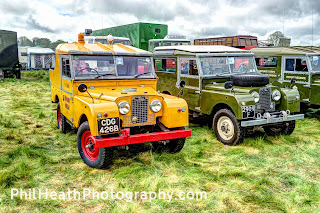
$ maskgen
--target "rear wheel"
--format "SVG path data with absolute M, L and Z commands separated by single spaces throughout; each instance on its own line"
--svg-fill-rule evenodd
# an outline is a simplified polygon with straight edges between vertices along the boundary
M 291 121 L 283 123 L 276 125 L 272 125 L 266 126 L 264 127 L 264 131 L 265 131 L 267 135 L 273 136 L 282 134 L 287 135 L 291 135 L 293 132 L 295 128 L 295 121 Z
M 245 132 L 243 128 L 241 128 L 240 124 L 235 116 L 230 110 L 226 109 L 221 109 L 214 115 L 212 128 L 216 136 L 219 141 L 226 145 L 232 146 L 238 144 L 242 142 L 244 138 Z
M 70 125 L 67 123 L 66 118 L 61 112 L 60 105 L 60 103 L 58 103 L 57 106 L 57 126 L 59 130 L 60 128 L 63 133 L 67 133 L 70 129 Z
M 84 162 L 90 167 L 94 168 L 103 169 L 108 168 L 112 164 L 113 150 L 113 149 L 109 147 L 103 148 L 95 148 L 95 144 L 92 136 L 91 133 L 88 121 L 82 123 L 79 128 L 78 130 L 77 137 L 78 150 L 81 157 Z

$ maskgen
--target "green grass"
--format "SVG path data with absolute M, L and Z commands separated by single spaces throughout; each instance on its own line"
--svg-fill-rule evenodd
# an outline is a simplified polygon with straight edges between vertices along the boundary
M 83 163 L 78 153 L 75 133 L 62 134 L 56 127 L 55 105 L 50 101 L 50 87 L 47 70 L 37 72 L 23 72 L 22 80 L 8 79 L 0 85 L 0 212 L 27 212 L 32 210 L 39 212 L 65 211 L 96 212 L 100 211 L 115 212 L 196 212 L 200 211 L 213 212 L 320 212 L 320 121 L 316 118 L 308 118 L 297 122 L 297 128 L 291 136 L 267 137 L 262 130 L 250 138 L 245 139 L 243 143 L 234 147 L 225 146 L 217 141 L 208 127 L 203 128 L 192 125 L 193 137 L 187 139 L 185 147 L 179 154 L 144 152 L 127 154 L 123 152 L 116 155 L 113 166 L 107 170 L 99 170 L 90 168 Z M 98 191 L 146 191 L 173 191 L 175 197 L 181 191 L 206 191 L 208 196 L 206 200 L 174 200 L 170 202 L 158 199 L 151 202 L 140 200 L 130 202 L 115 200 L 30 200 L 10 199 L 10 188 L 39 188 L 66 192 L 68 188 L 80 190 L 84 188 L 92 188 Z

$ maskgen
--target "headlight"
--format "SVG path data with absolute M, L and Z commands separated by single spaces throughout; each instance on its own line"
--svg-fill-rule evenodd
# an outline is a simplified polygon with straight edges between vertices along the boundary
M 259 93 L 258 93 L 254 91 L 254 92 L 250 94 L 253 96 L 255 103 L 258 103 L 259 101 Z
M 127 114 L 130 110 L 130 104 L 126 101 L 122 101 L 118 104 L 119 112 L 124 115 L 125 114 Z
M 154 112 L 156 113 L 160 111 L 162 106 L 161 101 L 157 99 L 155 99 L 151 101 L 150 105 L 150 109 Z
M 279 101 L 281 97 L 281 94 L 279 90 L 274 90 L 272 93 L 272 99 L 275 101 Z

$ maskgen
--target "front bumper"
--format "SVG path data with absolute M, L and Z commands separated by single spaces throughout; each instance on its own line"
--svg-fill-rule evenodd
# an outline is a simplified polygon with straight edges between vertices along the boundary
M 191 129 L 181 130 L 175 130 L 169 131 L 157 132 L 142 134 L 130 135 L 130 130 L 131 129 L 127 128 L 121 131 L 122 134 L 118 137 L 114 137 L 97 139 L 96 137 L 92 136 L 91 137 L 92 142 L 94 143 L 96 148 L 110 147 L 114 147 L 118 146 L 135 144 L 142 143 L 150 142 L 167 140 L 174 139 L 190 137 L 192 135 L 192 131 Z
M 298 120 L 298 119 L 302 119 L 304 118 L 304 114 L 288 115 L 280 116 L 276 117 L 272 117 L 269 113 L 269 115 L 265 117 L 267 118 L 262 118 L 253 120 L 241 121 L 241 126 L 243 127 L 258 126 L 265 125 L 269 124 L 278 123 L 289 121 Z

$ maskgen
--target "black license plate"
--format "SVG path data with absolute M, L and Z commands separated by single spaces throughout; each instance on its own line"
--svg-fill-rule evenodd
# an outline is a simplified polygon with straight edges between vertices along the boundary
M 255 115 L 255 106 L 253 105 L 251 106 L 242 106 L 242 118 L 253 118 Z
M 98 126 L 99 134 L 108 134 L 120 132 L 119 119 L 120 118 L 116 117 L 114 118 L 110 118 L 102 119 L 98 120 Z

